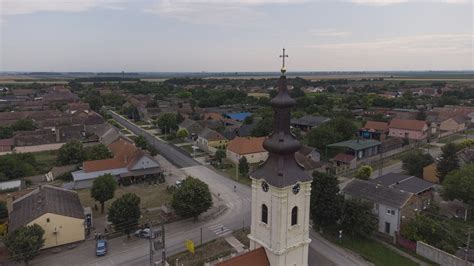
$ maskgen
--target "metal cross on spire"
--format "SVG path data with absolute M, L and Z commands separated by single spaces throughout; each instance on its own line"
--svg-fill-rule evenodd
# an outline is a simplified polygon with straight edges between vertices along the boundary
M 289 55 L 285 54 L 285 48 L 283 48 L 283 54 L 278 57 L 282 58 L 282 65 L 281 72 L 283 75 L 286 71 L 285 64 L 285 58 L 288 58 L 288 56 Z

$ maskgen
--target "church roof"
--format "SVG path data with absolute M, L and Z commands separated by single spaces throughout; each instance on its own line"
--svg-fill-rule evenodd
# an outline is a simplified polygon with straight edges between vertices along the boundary
M 250 251 L 234 257 L 230 259 L 216 264 L 216 266 L 239 266 L 243 265 L 260 266 L 270 266 L 270 264 L 264 248 L 260 246 L 260 248 Z
M 262 147 L 269 152 L 269 156 L 262 166 L 252 173 L 252 178 L 259 179 L 264 179 L 269 185 L 280 188 L 287 187 L 299 182 L 304 182 L 312 180 L 311 176 L 305 172 L 303 167 L 295 160 L 295 154 L 301 147 L 301 143 L 290 133 L 290 123 L 291 117 L 290 112 L 290 108 L 296 105 L 296 101 L 290 97 L 286 83 L 286 78 L 283 74 L 278 81 L 279 93 L 271 100 L 271 104 L 274 110 L 276 119 L 272 134 L 264 142 Z

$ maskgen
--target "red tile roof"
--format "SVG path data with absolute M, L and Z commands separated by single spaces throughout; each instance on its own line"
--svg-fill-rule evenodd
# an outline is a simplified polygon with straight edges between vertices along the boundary
M 350 163 L 351 161 L 355 159 L 355 156 L 347 154 L 341 153 L 339 153 L 330 160 L 338 161 L 346 163 Z
M 389 126 L 390 128 L 403 129 L 417 131 L 422 131 L 425 126 L 426 126 L 426 121 L 407 119 L 394 119 L 390 122 Z
M 387 122 L 371 121 L 367 121 L 364 127 L 366 129 L 373 129 L 377 131 L 384 131 L 382 132 L 388 131 L 389 126 Z
M 264 137 L 235 137 L 234 139 L 230 141 L 227 147 L 227 149 L 237 154 L 241 155 L 264 152 L 266 151 L 263 147 L 263 143 L 266 138 Z
M 265 248 L 261 247 L 259 248 L 242 254 L 232 258 L 223 262 L 217 263 L 216 266 L 244 266 L 242 265 L 249 266 L 270 266 L 266 253 Z

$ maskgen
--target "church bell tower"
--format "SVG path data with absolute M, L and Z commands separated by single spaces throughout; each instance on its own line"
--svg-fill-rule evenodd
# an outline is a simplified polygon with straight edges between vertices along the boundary
M 273 131 L 263 145 L 269 154 L 268 159 L 255 171 L 251 174 L 252 184 L 252 206 L 251 229 L 249 236 L 251 250 L 264 246 L 269 261 L 271 266 L 284 266 L 288 265 L 303 266 L 308 265 L 308 246 L 311 241 L 309 237 L 309 219 L 311 184 L 312 179 L 295 160 L 295 154 L 301 147 L 300 143 L 290 132 L 290 110 L 297 102 L 289 96 L 286 81 L 285 70 L 285 49 L 283 49 L 283 64 L 278 84 L 278 93 L 271 101 L 271 105 L 274 111 L 274 122 Z

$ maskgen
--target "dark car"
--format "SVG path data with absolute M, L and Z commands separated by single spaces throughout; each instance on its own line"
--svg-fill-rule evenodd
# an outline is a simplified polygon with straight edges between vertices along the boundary
M 103 256 L 107 254 L 107 241 L 105 240 L 98 240 L 96 246 L 96 256 Z

